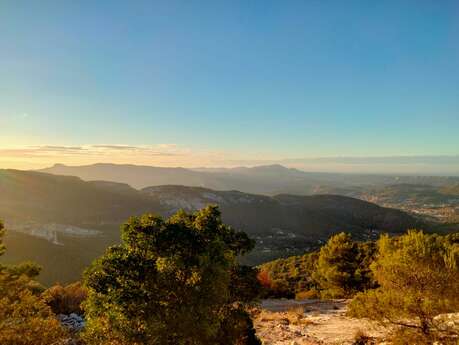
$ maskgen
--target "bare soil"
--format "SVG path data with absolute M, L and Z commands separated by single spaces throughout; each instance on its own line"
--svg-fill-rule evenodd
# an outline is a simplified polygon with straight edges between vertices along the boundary
M 339 345 L 352 345 L 357 333 L 363 334 L 370 337 L 373 344 L 382 344 L 389 331 L 370 320 L 355 319 L 345 316 L 348 300 L 307 300 L 303 301 L 285 300 L 264 300 L 261 304 L 261 308 L 256 315 L 254 322 L 257 333 L 264 345 Z

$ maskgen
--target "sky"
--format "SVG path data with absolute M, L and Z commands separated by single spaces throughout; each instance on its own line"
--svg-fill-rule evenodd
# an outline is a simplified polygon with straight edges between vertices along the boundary
M 0 168 L 32 169 L 59 163 L 75 165 L 107 162 L 184 167 L 253 165 L 277 163 L 313 171 L 380 172 L 459 175 L 459 4 L 458 0 L 350 1 L 191 1 L 49 1 L 1 0 L 0 8 Z

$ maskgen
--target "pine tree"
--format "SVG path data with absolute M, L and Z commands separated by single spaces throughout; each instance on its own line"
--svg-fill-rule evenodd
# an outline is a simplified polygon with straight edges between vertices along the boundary
M 406 234 L 393 239 L 388 236 L 382 236 L 378 242 L 378 255 L 371 268 L 380 287 L 357 295 L 350 305 L 350 315 L 360 317 L 368 317 L 382 322 L 416 330 L 427 336 L 433 333 L 438 326 L 435 317 L 441 313 L 456 312 L 459 308 L 459 244 L 451 241 L 451 237 L 424 234 L 420 231 L 410 231 Z

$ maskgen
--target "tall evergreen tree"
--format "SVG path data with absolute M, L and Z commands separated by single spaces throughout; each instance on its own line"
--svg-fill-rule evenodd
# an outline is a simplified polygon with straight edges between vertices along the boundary
M 349 297 L 360 291 L 372 286 L 373 281 L 369 267 L 374 250 L 370 243 L 360 243 L 352 241 L 351 235 L 346 233 L 340 233 L 331 237 L 327 243 L 320 249 L 319 257 L 314 275 L 315 280 L 322 290 L 323 297 L 339 298 L 342 297 Z

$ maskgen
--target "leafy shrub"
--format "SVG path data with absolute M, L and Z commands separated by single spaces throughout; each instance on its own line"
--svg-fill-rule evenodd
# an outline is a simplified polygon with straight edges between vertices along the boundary
M 228 344 L 241 345 L 262 345 L 260 340 L 257 338 L 252 319 L 251 318 L 247 311 L 242 308 L 236 308 L 227 313 L 218 334 L 216 341 L 216 345 L 224 345 Z
M 82 302 L 87 298 L 87 290 L 82 286 L 80 282 L 77 282 L 64 286 L 57 284 L 48 289 L 44 292 L 43 297 L 47 305 L 51 307 L 52 311 L 56 314 L 66 314 L 75 313 L 81 315 L 83 314 L 81 307 Z
M 268 271 L 263 269 L 262 271 L 261 269 L 257 275 L 257 278 L 262 287 L 266 289 L 271 289 L 272 287 L 272 281 L 271 279 Z
M 131 218 L 122 228 L 122 245 L 110 247 L 102 257 L 95 261 L 85 274 L 85 284 L 88 288 L 88 298 L 84 305 L 87 323 L 83 336 L 88 344 L 172 344 L 177 345 L 220 344 L 223 338 L 226 344 L 255 344 L 256 339 L 243 307 L 257 297 L 258 291 L 257 271 L 238 264 L 236 258 L 252 249 L 255 243 L 244 233 L 237 232 L 222 223 L 218 208 L 211 206 L 191 215 L 181 211 L 166 220 L 152 215 Z
M 380 287 L 366 292 L 357 294 L 349 306 L 349 315 L 357 317 L 367 317 L 388 324 L 411 329 L 410 334 L 418 334 L 426 339 L 438 336 L 438 325 L 434 317 L 443 313 L 455 312 L 459 311 L 459 244 L 451 242 L 447 237 L 436 235 L 428 235 L 418 231 L 410 231 L 406 234 L 392 239 L 383 235 L 378 242 L 378 255 L 371 268 Z
M 321 296 L 319 291 L 315 289 L 311 289 L 311 290 L 297 292 L 295 295 L 295 299 L 297 300 L 314 299 L 319 299 L 320 297 Z
M 62 341 L 66 338 L 66 333 L 54 316 L 50 308 L 45 304 L 40 295 L 42 288 L 33 278 L 40 272 L 38 266 L 28 263 L 19 265 L 7 267 L 0 265 L 0 344 L 5 345 L 48 345 Z M 2 223 L 0 221 L 0 248 L 4 248 L 2 241 L 2 237 L 4 230 Z M 2 249 L 0 254 L 0 255 L 5 251 Z

